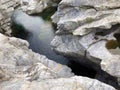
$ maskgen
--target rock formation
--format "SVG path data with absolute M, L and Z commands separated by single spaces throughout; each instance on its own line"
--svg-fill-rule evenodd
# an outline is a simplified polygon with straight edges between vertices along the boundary
M 119 39 L 120 31 L 120 5 L 120 0 L 62 0 L 59 5 L 58 8 L 57 12 L 52 16 L 52 19 L 54 23 L 57 23 L 58 28 L 58 32 L 57 30 L 56 35 L 51 44 L 54 50 L 55 51 L 60 54 L 73 57 L 77 57 L 77 61 L 82 62 L 81 59 L 78 59 L 80 57 L 85 57 L 89 59 L 89 62 L 93 62 L 101 66 L 102 70 L 106 71 L 106 72 L 115 77 L 120 78 L 120 48 L 119 50 L 120 42 L 120 37 Z
M 11 16 L 14 10 L 17 9 L 21 9 L 23 11 L 28 13 L 29 14 L 39 13 L 43 11 L 45 9 L 51 6 L 55 6 L 56 4 L 59 0 L 0 0 L 0 23 L 1 29 L 0 27 L 0 32 L 5 34 L 11 36 L 11 27 L 10 29 Z
M 103 70 L 112 76 L 118 79 L 118 83 L 120 83 L 120 56 L 119 52 L 120 42 L 119 35 L 120 37 L 120 24 L 119 26 L 120 18 L 120 13 L 119 15 L 120 7 L 120 0 L 62 0 L 59 5 L 56 13 L 52 17 L 53 23 L 57 23 L 58 29 L 56 35 L 51 44 L 55 52 L 65 56 L 73 57 L 79 62 L 84 62 L 84 64 L 94 63 L 96 65 L 100 65 L 101 69 Z M 70 68 L 66 66 L 57 63 L 53 61 L 48 59 L 44 56 L 34 52 L 28 48 L 29 45 L 27 41 L 19 39 L 14 37 L 10 37 L 0 34 L 0 90 L 116 90 L 115 88 L 109 85 L 99 81 L 95 79 L 91 79 L 87 77 L 77 76 L 72 73 Z M 11 20 L 11 15 L 15 9 L 20 9 L 28 13 L 28 14 L 39 13 L 48 7 L 52 5 L 57 5 L 53 3 L 60 0 L 0 0 L 0 32 L 10 36 L 11 32 L 10 24 Z M 82 59 L 78 59 L 81 57 L 87 58 L 87 60 Z M 101 79 L 103 77 L 98 75 Z M 92 68 L 91 64 L 90 65 Z
M 28 49 L 28 44 L 26 41 L 12 37 L 7 37 L 1 34 L 0 35 L 0 76 L 0 90 L 41 90 L 63 90 L 61 89 L 68 90 L 109 90 L 115 90 L 114 88 L 99 81 L 92 79 L 86 78 L 88 77 L 73 76 L 73 73 L 71 73 L 71 69 L 66 66 L 61 65 L 54 62 L 46 58 L 45 56 L 35 53 Z

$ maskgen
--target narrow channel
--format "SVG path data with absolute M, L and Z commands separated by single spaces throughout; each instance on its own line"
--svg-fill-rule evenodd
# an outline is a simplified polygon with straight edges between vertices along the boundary
M 113 86 L 118 87 L 117 83 L 115 78 L 102 71 L 103 75 L 98 75 L 96 78 L 98 71 L 94 69 L 90 66 L 85 63 L 86 65 L 74 61 L 75 58 L 67 58 L 60 55 L 57 55 L 51 48 L 50 44 L 55 35 L 55 31 L 53 27 L 51 22 L 43 20 L 40 16 L 30 16 L 25 13 L 21 11 L 18 10 L 14 12 L 12 16 L 12 33 L 15 37 L 23 39 L 28 41 L 30 45 L 29 48 L 33 50 L 35 52 L 44 55 L 48 58 L 55 61 L 56 62 L 65 65 L 69 66 L 72 70 L 72 72 L 76 75 L 84 76 L 87 77 L 91 78 L 95 78 L 105 83 L 109 84 Z M 106 78 L 109 78 L 111 83 L 110 84 L 108 79 L 107 81 Z M 85 61 L 85 58 L 83 58 L 84 60 L 82 61 Z M 100 68 L 97 70 L 101 70 Z M 91 64 L 94 65 L 96 64 Z M 113 83 L 114 82 L 116 83 Z
M 33 50 L 34 52 L 44 55 L 48 58 L 62 64 L 65 64 L 65 66 L 68 62 L 68 60 L 64 57 L 56 54 L 52 49 L 50 45 L 50 43 L 54 37 L 55 36 L 53 27 L 51 22 L 47 21 L 44 21 L 41 17 L 35 16 L 30 16 L 19 10 L 16 10 L 13 14 L 12 19 L 12 23 L 14 23 L 11 25 L 15 27 L 12 28 L 13 32 L 13 36 L 27 40 L 30 44 L 29 48 Z
M 70 59 L 72 58 L 67 58 L 60 55 L 57 55 L 51 48 L 50 44 L 55 35 L 55 31 L 53 27 L 51 22 L 50 21 L 46 21 L 44 20 L 39 16 L 30 16 L 23 12 L 19 10 L 17 10 L 13 13 L 12 18 L 12 35 L 18 38 L 20 38 L 28 41 L 30 45 L 29 48 L 33 50 L 34 52 L 44 55 L 48 58 L 55 61 L 55 62 L 65 65 L 69 66 L 72 70 L 73 73 L 77 75 L 86 76 L 91 78 L 95 78 L 96 72 L 95 70 L 84 66 L 72 60 Z

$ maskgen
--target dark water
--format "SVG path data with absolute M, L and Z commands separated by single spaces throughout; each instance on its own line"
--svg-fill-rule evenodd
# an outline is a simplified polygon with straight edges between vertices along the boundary
M 28 41 L 30 45 L 29 48 L 33 50 L 33 51 L 44 55 L 48 58 L 55 61 L 56 62 L 66 65 L 68 65 L 76 75 L 87 76 L 93 78 L 95 77 L 96 71 L 95 71 L 92 69 L 86 67 L 71 60 L 70 59 L 72 58 L 69 58 L 69 59 L 62 56 L 56 54 L 51 48 L 50 44 L 55 35 L 54 32 L 54 30 L 52 26 L 51 22 L 45 21 L 40 17 L 34 16 L 29 16 L 26 14 L 20 11 L 16 11 L 13 13 L 12 20 L 12 27 L 13 33 L 12 31 L 13 36 L 24 39 Z
M 13 33 L 12 31 L 13 36 L 24 39 L 28 41 L 30 45 L 29 48 L 33 50 L 33 51 L 44 55 L 48 58 L 62 64 L 67 65 L 72 69 L 72 71 L 75 75 L 86 76 L 92 78 L 96 78 L 101 81 L 105 83 L 109 84 L 117 88 L 119 88 L 118 84 L 115 82 L 117 82 L 115 78 L 109 75 L 105 72 L 101 71 L 102 75 L 98 77 L 96 77 L 96 75 L 98 72 L 98 71 L 92 68 L 90 67 L 92 66 L 85 67 L 88 65 L 81 64 L 77 62 L 73 61 L 73 59 L 69 58 L 69 59 L 62 56 L 56 54 L 51 48 L 50 43 L 54 37 L 55 36 L 53 27 L 52 26 L 51 22 L 45 21 L 42 18 L 34 16 L 29 16 L 26 14 L 20 11 L 15 11 L 12 17 L 12 27 Z M 93 63 L 92 65 L 94 65 Z M 100 68 L 99 70 L 101 70 Z M 109 80 L 106 80 L 107 79 Z

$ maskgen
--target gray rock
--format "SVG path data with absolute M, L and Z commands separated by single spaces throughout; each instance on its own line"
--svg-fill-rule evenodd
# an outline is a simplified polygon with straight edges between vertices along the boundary
M 109 86 L 99 82 L 100 81 L 94 80 L 92 80 L 88 78 L 84 77 L 79 77 L 75 76 L 77 77 L 68 78 L 52 79 L 44 81 L 36 82 L 37 81 L 31 82 L 23 80 L 19 80 L 17 79 L 9 81 L 5 83 L 4 82 L 0 85 L 3 85 L 1 86 L 1 90 L 10 90 L 8 89 L 15 90 L 63 90 L 61 89 L 66 90 L 116 90 L 113 87 Z M 7 85 L 7 86 L 4 85 L 8 84 Z
M 36 13 L 40 12 L 49 6 L 47 4 L 49 0 L 21 0 L 20 4 L 21 2 L 21 6 L 20 9 L 21 7 L 23 11 L 27 11 L 29 13 L 34 13 L 32 12 Z
M 54 23 L 57 23 L 58 29 L 57 33 L 56 31 L 56 36 L 51 43 L 52 46 L 54 50 L 55 51 L 60 54 L 74 57 L 78 58 L 82 56 L 83 57 L 85 57 L 89 59 L 89 62 L 93 62 L 99 65 L 101 65 L 102 70 L 106 71 L 106 72 L 115 77 L 120 78 L 120 66 L 119 59 L 120 55 L 117 49 L 119 46 L 119 39 L 118 41 L 117 37 L 114 37 L 116 33 L 120 34 L 120 24 L 119 26 L 120 20 L 120 7 L 119 0 L 62 0 L 59 5 L 58 8 L 57 12 L 51 17 Z M 81 59 L 77 60 L 80 61 L 80 60 Z M 115 50 L 110 50 L 113 49 Z
M 26 41 L 22 40 L 12 37 L 7 37 L 1 34 L 0 35 L 0 43 L 1 41 L 0 48 L 0 68 L 4 69 L 5 71 L 10 72 L 10 76 L 13 77 L 22 77 L 31 80 L 41 80 L 53 78 L 68 77 L 73 76 L 72 72 L 71 74 L 71 69 L 66 66 L 61 65 L 56 63 L 53 61 L 46 58 L 45 56 L 35 53 L 28 49 L 28 43 Z
M 45 9 L 51 6 L 54 6 L 58 4 L 56 3 L 60 0 L 0 0 L 0 23 L 1 29 L 0 27 L 0 32 L 5 34 L 11 36 L 11 27 L 10 29 L 11 24 L 10 26 L 11 20 L 11 16 L 14 10 L 19 9 L 20 9 L 25 12 L 29 14 L 40 13 Z
M 54 22 L 58 23 L 58 27 L 59 31 L 58 30 L 57 35 L 52 42 L 52 46 L 53 46 L 55 51 L 61 54 L 71 56 L 84 56 L 88 58 L 93 62 L 99 64 L 102 58 L 101 65 L 102 69 L 114 76 L 118 77 L 119 82 L 119 63 L 116 63 L 119 57 L 119 54 L 115 59 L 115 55 L 113 53 L 113 49 L 111 54 L 111 51 L 105 48 L 106 42 L 112 39 L 115 40 L 111 29 L 109 33 L 105 30 L 111 28 L 112 25 L 119 23 L 119 1 L 107 0 L 91 0 L 90 2 L 87 0 L 61 0 L 63 1 L 59 4 L 58 11 L 52 18 Z M 47 59 L 45 56 L 35 53 L 28 49 L 29 44 L 26 41 L 12 37 L 7 37 L 1 34 L 0 35 L 0 90 L 19 90 L 17 89 L 25 90 L 29 90 L 27 89 L 34 90 L 48 90 L 46 89 L 55 90 L 62 90 L 60 89 L 67 90 L 94 90 L 115 90 L 114 88 L 101 82 L 96 80 L 78 76 L 79 77 L 70 77 L 74 75 L 71 73 L 71 69 L 66 66 L 61 65 L 56 63 L 51 60 Z M 26 12 L 30 14 L 40 12 L 49 6 L 48 4 L 49 0 L 36 0 L 30 0 L 32 1 L 24 0 L 0 0 L 0 28 L 1 32 L 10 35 L 11 32 L 10 27 L 11 15 L 16 8 L 19 8 Z M 102 29 L 107 32 L 103 38 L 100 33 L 96 34 L 98 31 L 103 32 Z M 99 52 L 100 48 L 95 46 L 100 46 L 104 53 Z M 97 50 L 98 57 L 97 58 L 95 50 Z M 112 72 L 115 68 L 115 73 Z M 114 20 L 110 19 L 114 17 Z M 113 57 L 115 60 L 111 60 Z M 103 43 L 98 43 L 101 41 Z M 107 23 L 103 21 L 107 21 Z M 103 58 L 103 54 L 105 57 Z M 109 63 L 109 61 L 113 61 Z
M 28 45 L 27 41 L 19 39 L 12 37 L 8 37 L 1 34 L 0 35 L 0 77 L 0 90 L 62 90 L 60 89 L 67 90 L 116 90 L 116 89 L 112 87 L 97 80 L 79 76 L 73 76 L 73 73 L 71 73 L 71 69 L 66 66 L 56 63 L 55 62 L 48 59 L 44 56 L 33 52 L 29 49 L 28 50 L 29 43 Z

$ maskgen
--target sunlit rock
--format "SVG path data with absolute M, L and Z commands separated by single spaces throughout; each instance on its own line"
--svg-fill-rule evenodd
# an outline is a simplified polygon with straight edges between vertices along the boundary
M 71 73 L 71 69 L 70 69 L 66 66 L 61 65 L 56 63 L 53 61 L 46 58 L 45 56 L 35 53 L 28 49 L 28 43 L 26 41 L 22 40 L 12 37 L 10 38 L 5 36 L 1 34 L 0 35 L 0 43 L 1 41 L 0 48 L 0 68 L 4 69 L 6 72 L 8 69 L 8 73 L 9 73 L 11 77 L 20 77 L 25 78 L 31 80 L 37 80 L 46 79 L 62 77 L 68 77 L 74 75 Z
M 119 48 L 120 41 L 118 36 L 114 35 L 117 33 L 119 34 L 120 30 L 120 7 L 119 9 L 120 5 L 118 2 L 120 2 L 120 0 L 62 0 L 59 5 L 58 8 L 57 12 L 51 17 L 54 23 L 57 23 L 58 32 L 57 30 L 56 34 L 57 34 L 51 43 L 52 46 L 56 52 L 63 55 L 72 56 L 76 57 L 77 59 L 80 57 L 85 57 L 89 59 L 91 63 L 91 61 L 99 65 L 101 65 L 102 70 L 106 71 L 106 72 L 115 77 L 119 78 L 120 76 L 120 62 L 119 64 L 120 58 L 119 60 L 120 55 L 118 52 L 115 54 L 112 53 L 117 51 L 115 50 L 110 50 Z M 77 60 L 80 61 L 81 59 Z M 59 43 L 58 41 L 59 39 Z
M 28 50 L 28 45 L 29 45 L 26 41 L 12 37 L 7 37 L 1 34 L 0 35 L 0 76 L 0 89 L 3 90 L 29 90 L 27 89 L 32 90 L 62 90 L 60 89 L 69 90 L 90 90 L 91 87 L 91 90 L 117 90 L 113 87 L 96 80 L 85 77 L 77 76 L 73 76 L 73 73 L 71 73 L 71 69 L 66 66 L 64 66 L 60 64 L 58 64 L 46 58 L 46 57 L 33 52 L 29 49 Z
M 11 20 L 11 16 L 14 10 L 18 9 L 22 9 L 21 10 L 28 13 L 29 14 L 38 14 L 40 13 L 47 8 L 53 6 L 57 6 L 57 4 L 59 0 L 0 0 L 0 24 L 1 28 L 0 31 L 1 33 L 5 33 L 7 35 L 11 36 L 11 27 L 10 29 L 11 24 L 10 26 Z

